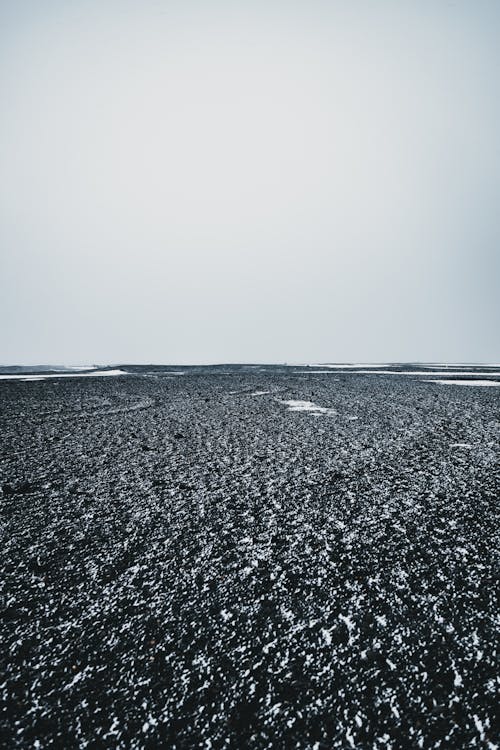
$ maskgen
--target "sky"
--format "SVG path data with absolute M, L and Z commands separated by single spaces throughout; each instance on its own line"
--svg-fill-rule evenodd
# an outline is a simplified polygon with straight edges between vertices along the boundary
M 500 2 L 431 0 L 134 0 L 0 0 L 0 364 L 29 364 L 279 362 L 500 361 Z

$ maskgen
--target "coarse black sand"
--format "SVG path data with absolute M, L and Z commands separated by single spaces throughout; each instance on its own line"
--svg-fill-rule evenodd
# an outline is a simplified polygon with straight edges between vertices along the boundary
M 500 389 L 441 385 L 410 376 L 295 372 L 293 368 L 186 370 L 183 375 L 137 368 L 125 377 L 0 383 L 1 584 L 2 610 L 1 742 L 8 748 L 289 748 L 320 750 L 339 748 L 496 748 L 498 602 L 496 596 L 500 473 L 498 454 Z M 290 411 L 286 400 L 312 401 L 327 412 Z

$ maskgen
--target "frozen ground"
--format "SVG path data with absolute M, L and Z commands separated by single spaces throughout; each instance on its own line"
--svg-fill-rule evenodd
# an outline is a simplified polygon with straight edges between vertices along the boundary
M 498 459 L 500 391 L 496 388 L 442 387 L 421 377 L 295 372 L 296 368 L 191 368 L 187 370 L 128 367 L 128 377 L 60 379 L 0 382 L 1 566 L 2 622 L 1 737 L 8 748 L 244 748 L 261 749 L 495 748 L 500 744 L 496 733 L 498 602 L 496 596 L 500 471 Z M 318 406 L 320 411 L 289 409 L 298 403 Z

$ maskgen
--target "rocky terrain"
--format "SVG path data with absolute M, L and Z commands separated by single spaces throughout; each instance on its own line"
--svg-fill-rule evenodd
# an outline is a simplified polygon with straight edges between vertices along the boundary
M 496 597 L 500 468 L 498 458 L 500 389 L 438 384 L 418 376 L 320 372 L 284 368 L 129 368 L 127 376 L 0 382 L 1 631 L 2 655 L 0 734 L 8 748 L 204 748 L 330 750 L 337 748 L 498 748 L 500 744 L 496 730 L 498 602 Z

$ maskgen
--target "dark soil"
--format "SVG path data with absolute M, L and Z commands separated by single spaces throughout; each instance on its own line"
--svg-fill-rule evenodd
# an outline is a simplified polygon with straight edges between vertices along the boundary
M 183 376 L 137 371 L 125 377 L 0 383 L 0 469 L 2 626 L 1 735 L 7 748 L 230 748 L 331 750 L 335 748 L 495 748 L 496 667 L 499 464 L 499 388 L 441 386 L 415 377 L 295 373 L 291 370 L 187 370 Z M 332 410 L 328 413 L 290 412 L 282 400 L 307 400 Z

